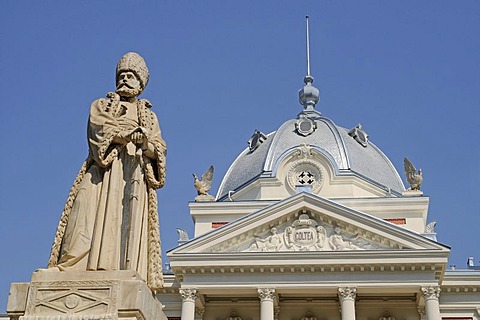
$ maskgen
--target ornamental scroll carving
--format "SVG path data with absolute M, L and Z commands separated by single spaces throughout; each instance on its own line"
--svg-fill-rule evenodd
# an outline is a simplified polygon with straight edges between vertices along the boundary
M 421 289 L 423 296 L 426 299 L 424 300 L 429 300 L 433 299 L 438 300 L 439 298 L 440 293 L 441 289 L 439 286 L 429 286 L 427 287 L 422 287 Z
M 259 288 L 258 291 L 258 295 L 261 301 L 273 301 L 275 296 L 275 289 L 273 288 Z
M 292 251 L 334 251 L 357 250 L 377 250 L 382 248 L 380 245 L 374 244 L 363 238 L 358 235 L 348 235 L 338 226 L 320 224 L 306 213 L 302 213 L 293 223 L 279 227 L 272 227 L 267 235 L 263 236 L 255 236 L 248 246 L 244 249 L 239 248 L 238 251 L 265 252 Z
M 197 291 L 196 289 L 186 288 L 184 289 L 179 289 L 179 292 L 183 301 L 189 301 L 194 302 L 197 297 Z
M 356 288 L 348 287 L 343 287 L 338 289 L 339 297 L 340 297 L 342 301 L 349 300 L 355 300 L 356 298 Z

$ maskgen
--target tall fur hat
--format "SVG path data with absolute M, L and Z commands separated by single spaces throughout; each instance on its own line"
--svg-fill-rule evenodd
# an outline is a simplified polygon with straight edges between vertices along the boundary
M 138 54 L 134 52 L 128 52 L 120 59 L 117 65 L 116 72 L 116 81 L 118 84 L 118 77 L 121 72 L 125 72 L 130 71 L 136 75 L 140 82 L 143 90 L 145 88 L 148 82 L 149 78 L 149 72 L 144 59 Z

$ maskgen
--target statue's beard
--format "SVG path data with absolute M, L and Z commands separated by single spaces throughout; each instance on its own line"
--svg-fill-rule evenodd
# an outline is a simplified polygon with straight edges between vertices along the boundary
M 116 93 L 120 95 L 122 97 L 126 97 L 130 98 L 139 96 L 142 91 L 140 88 L 133 88 L 124 83 L 122 83 L 117 86 Z

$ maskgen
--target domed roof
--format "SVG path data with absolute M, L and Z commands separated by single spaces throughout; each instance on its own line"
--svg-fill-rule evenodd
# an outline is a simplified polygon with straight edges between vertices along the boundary
M 258 178 L 269 177 L 274 177 L 276 173 L 276 168 L 286 154 L 295 148 L 306 144 L 322 153 L 329 159 L 338 175 L 347 174 L 354 175 L 390 192 L 401 194 L 405 189 L 398 173 L 390 161 L 381 150 L 369 141 L 360 141 L 348 134 L 350 130 L 337 126 L 329 119 L 321 116 L 307 117 L 301 116 L 297 119 L 288 120 L 280 126 L 278 130 L 267 135 L 265 141 L 259 143 L 256 149 L 249 147 L 242 152 L 232 164 L 224 177 L 217 194 L 217 201 L 223 201 L 228 195 L 229 191 L 236 191 Z M 301 123 L 305 120 L 313 125 L 313 131 L 301 133 Z

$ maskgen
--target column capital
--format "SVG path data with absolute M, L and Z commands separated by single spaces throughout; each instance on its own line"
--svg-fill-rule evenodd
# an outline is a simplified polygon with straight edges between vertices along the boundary
M 350 300 L 355 301 L 356 297 L 356 288 L 354 287 L 342 287 L 338 288 L 338 293 L 341 300 L 341 301 Z
M 258 288 L 257 293 L 258 291 L 258 295 L 261 301 L 274 301 L 275 293 L 275 289 L 273 288 Z
M 197 290 L 193 288 L 182 288 L 178 290 L 181 296 L 183 302 L 184 301 L 190 301 L 195 302 L 195 300 L 197 297 Z
M 438 300 L 439 298 L 440 293 L 441 289 L 440 286 L 427 286 L 421 288 L 422 293 L 425 300 L 432 300 L 430 299 Z

